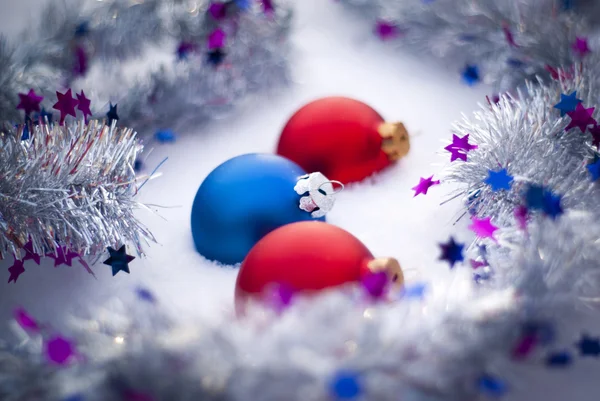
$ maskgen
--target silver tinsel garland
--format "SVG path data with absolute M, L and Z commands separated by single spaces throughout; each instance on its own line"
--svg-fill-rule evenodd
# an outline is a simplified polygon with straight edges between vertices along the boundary
M 39 29 L 29 29 L 16 45 L 9 46 L 4 38 L 0 40 L 0 121 L 12 124 L 22 122 L 23 118 L 17 107 L 19 93 L 25 93 L 32 88 L 45 97 L 44 106 L 50 111 L 55 90 L 64 88 L 83 89 L 96 100 L 110 99 L 119 105 L 118 112 L 121 121 L 139 130 L 172 128 L 178 126 L 183 115 L 196 115 L 195 123 L 218 117 L 218 111 L 229 110 L 249 94 L 279 86 L 288 82 L 287 52 L 288 46 L 287 37 L 291 20 L 291 9 L 282 2 L 276 2 L 272 12 L 255 2 L 243 2 L 249 6 L 237 6 L 238 2 L 170 0 L 147 0 L 140 2 L 125 0 L 109 0 L 100 2 L 71 1 L 52 1 L 43 15 Z M 125 71 L 133 66 L 137 72 L 147 62 L 149 51 L 169 49 L 170 59 L 159 70 L 128 76 Z M 219 28 L 226 34 L 225 45 L 218 47 L 217 59 L 209 60 L 208 37 Z M 213 2 L 225 7 L 217 19 L 208 9 Z M 96 101 L 93 113 L 102 119 L 108 109 Z M 187 46 L 182 52 L 182 61 L 174 59 L 178 45 Z
M 246 320 L 226 320 L 215 326 L 179 317 L 175 319 L 164 312 L 157 301 L 146 293 L 140 298 L 127 297 L 94 311 L 87 318 L 75 317 L 71 327 L 62 333 L 76 348 L 76 355 L 67 366 L 54 366 L 48 362 L 44 344 L 53 333 L 19 330 L 19 347 L 4 346 L 0 352 L 0 393 L 6 400 L 25 401 L 35 393 L 40 400 L 57 401 L 77 396 L 85 401 L 126 400 L 174 401 L 198 399 L 207 400 L 274 401 L 278 400 L 335 399 L 340 393 L 333 388 L 341 374 L 358 386 L 357 395 L 365 399 L 390 400 L 404 399 L 418 401 L 474 399 L 480 395 L 499 396 L 504 391 L 517 391 L 530 381 L 527 374 L 513 374 L 523 360 L 513 356 L 527 325 L 550 323 L 555 331 L 555 342 L 540 344 L 527 356 L 527 365 L 548 369 L 543 362 L 553 351 L 572 348 L 578 332 L 573 323 L 586 299 L 600 295 L 595 285 L 600 269 L 599 225 L 580 230 L 590 216 L 569 215 L 558 221 L 544 220 L 527 234 L 507 231 L 501 235 L 518 250 L 503 249 L 501 257 L 489 259 L 495 271 L 494 279 L 477 285 L 472 281 L 470 268 L 465 265 L 445 274 L 438 274 L 429 279 L 422 298 L 406 295 L 389 304 L 364 304 L 351 292 L 329 292 L 310 299 L 298 299 L 282 316 L 258 307 Z
M 532 1 L 516 0 L 437 0 L 433 1 L 415 0 L 397 1 L 393 0 L 339 0 L 344 4 L 372 22 L 374 28 L 377 22 L 389 23 L 397 34 L 389 38 L 392 46 L 407 47 L 420 53 L 442 58 L 445 63 L 459 69 L 469 65 L 477 67 L 479 79 L 494 86 L 498 92 L 511 90 L 529 80 L 534 80 L 536 76 L 545 76 L 553 69 L 568 66 L 580 60 L 582 56 L 574 47 L 577 37 L 584 38 L 592 31 L 596 29 L 599 6 L 595 1 L 536 0 Z M 590 43 L 590 47 L 595 47 L 595 43 Z
M 519 91 L 516 97 L 504 95 L 497 104 L 484 104 L 473 118 L 464 117 L 462 122 L 454 124 L 452 132 L 460 137 L 469 135 L 469 141 L 476 145 L 477 149 L 469 151 L 466 161 L 455 160 L 443 171 L 442 182 L 458 184 L 458 190 L 449 197 L 462 199 L 469 213 L 482 217 L 492 217 L 498 226 L 504 227 L 516 224 L 515 209 L 520 206 L 525 206 L 525 192 L 530 185 L 542 186 L 561 198 L 561 208 L 569 210 L 600 214 L 600 186 L 593 184 L 593 179 L 586 166 L 599 154 L 589 130 L 584 133 L 578 127 L 566 129 L 572 119 L 567 113 L 563 116 L 554 106 L 560 102 L 562 95 L 576 93 L 585 108 L 595 107 L 593 117 L 600 119 L 599 99 L 600 82 L 597 64 L 600 56 L 595 54 L 570 73 L 570 77 L 540 85 L 527 84 L 525 91 Z M 485 181 L 490 171 L 497 171 L 504 168 L 515 179 L 508 190 L 495 191 Z M 450 153 L 443 153 L 446 158 Z
M 24 136 L 24 126 L 14 129 L 1 131 L 0 138 L 0 254 L 4 257 L 24 257 L 23 246 L 31 240 L 33 252 L 42 255 L 55 252 L 60 247 L 84 256 L 99 254 L 109 246 L 131 244 L 142 255 L 142 244 L 154 238 L 134 215 L 134 211 L 142 206 L 136 200 L 139 179 L 134 172 L 134 163 L 141 148 L 132 129 L 105 126 L 95 120 L 87 124 L 77 122 L 63 126 L 53 125 L 31 125 Z

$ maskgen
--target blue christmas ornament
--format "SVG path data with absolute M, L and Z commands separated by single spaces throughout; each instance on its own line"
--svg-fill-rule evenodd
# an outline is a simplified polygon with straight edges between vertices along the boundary
M 191 222 L 192 233 L 196 248 L 200 254 L 209 259 L 228 265 L 242 262 L 255 243 L 270 232 L 279 227 L 290 223 L 311 220 L 324 221 L 325 214 L 333 207 L 335 191 L 332 184 L 338 181 L 331 181 L 318 172 L 307 174 L 295 163 L 278 155 L 266 154 L 247 154 L 232 158 L 215 168 L 205 179 L 198 190 L 192 207 Z

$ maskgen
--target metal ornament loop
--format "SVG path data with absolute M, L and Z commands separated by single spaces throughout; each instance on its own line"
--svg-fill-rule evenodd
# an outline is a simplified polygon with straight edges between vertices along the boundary
M 298 195 L 304 195 L 300 198 L 299 205 L 300 209 L 311 213 L 311 217 L 318 218 L 322 217 L 332 209 L 335 202 L 335 194 L 339 193 L 345 187 L 341 182 L 329 179 L 319 172 L 316 172 L 299 177 L 294 189 Z M 341 186 L 341 190 L 335 190 L 332 184 L 337 184 Z

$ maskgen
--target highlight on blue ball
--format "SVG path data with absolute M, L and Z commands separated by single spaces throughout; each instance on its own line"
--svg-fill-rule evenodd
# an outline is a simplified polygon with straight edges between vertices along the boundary
M 295 222 L 314 220 L 324 221 L 324 218 L 315 218 L 299 207 L 300 196 L 293 190 L 299 178 L 307 173 L 295 163 L 283 157 L 272 154 L 245 154 L 231 159 L 216 167 L 204 180 L 198 190 L 193 203 L 191 217 L 191 226 L 193 238 L 197 251 L 206 258 L 227 265 L 232 265 L 242 262 L 249 251 L 261 238 L 278 227 Z

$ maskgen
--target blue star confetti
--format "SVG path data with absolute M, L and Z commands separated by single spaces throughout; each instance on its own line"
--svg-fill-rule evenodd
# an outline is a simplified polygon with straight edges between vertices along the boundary
M 566 351 L 561 351 L 563 352 L 558 352 L 552 353 L 546 357 L 545 364 L 550 367 L 566 367 L 572 363 L 572 357 L 570 353 Z
M 475 65 L 467 65 L 463 71 L 462 74 L 463 80 L 467 85 L 472 86 L 479 82 L 480 81 L 480 77 L 479 68 Z
M 235 3 L 239 9 L 243 10 L 247 10 L 250 8 L 251 4 L 250 0 L 235 0 Z
M 576 345 L 578 348 L 582 356 L 600 356 L 600 339 L 587 336 L 586 334 L 583 334 L 580 340 Z
M 527 190 L 525 194 L 525 201 L 528 209 L 533 210 L 543 210 L 544 204 L 544 189 L 542 186 L 534 185 L 530 185 Z
M 161 130 L 155 133 L 155 138 L 158 142 L 165 143 L 171 143 L 176 141 L 176 136 L 174 132 L 170 130 Z
M 151 303 L 155 303 L 156 299 L 152 293 L 148 289 L 142 288 L 138 288 L 136 291 L 137 296 L 142 300 Z
M 428 286 L 424 283 L 417 283 L 412 285 L 404 287 L 401 292 L 401 297 L 406 298 L 411 298 L 422 299 Z
M 555 194 L 541 186 L 535 185 L 530 185 L 525 194 L 525 199 L 526 205 L 529 210 L 541 210 L 546 215 L 554 219 L 563 214 L 563 210 L 561 204 L 561 196 Z
M 117 112 L 117 104 L 113 105 L 114 104 L 110 103 L 109 110 L 106 115 L 106 116 L 108 120 L 108 125 L 112 125 L 113 121 L 118 121 L 119 119 Z
M 506 383 L 500 379 L 487 374 L 480 377 L 477 381 L 477 386 L 481 392 L 489 396 L 500 397 L 504 395 L 508 390 Z
M 110 265 L 112 268 L 112 275 L 115 276 L 118 272 L 122 271 L 129 274 L 130 272 L 128 264 L 136 258 L 126 253 L 126 248 L 124 244 L 117 251 L 111 247 L 106 248 L 111 256 L 103 262 L 106 265 Z
M 506 190 L 510 190 L 512 182 L 514 181 L 514 177 L 508 174 L 507 169 L 501 169 L 503 170 L 496 171 L 488 170 L 488 176 L 484 182 L 491 187 L 492 191 L 496 192 L 502 190 L 502 189 Z
M 593 182 L 598 181 L 600 178 L 600 158 L 593 163 L 587 165 L 588 172 L 590 173 Z
M 561 204 L 561 197 L 552 193 L 549 191 L 545 191 L 544 196 L 543 212 L 548 216 L 554 220 L 559 216 L 563 214 L 563 210 Z
M 343 400 L 347 400 L 354 399 L 360 395 L 362 391 L 361 386 L 359 382 L 359 377 L 358 373 L 353 372 L 349 371 L 339 371 L 333 378 L 331 382 L 331 391 L 334 396 L 338 399 Z
M 88 21 L 84 21 L 76 26 L 75 31 L 75 36 L 78 37 L 82 37 L 86 36 L 89 32 L 89 23 Z
M 226 54 L 223 50 L 219 49 L 214 49 L 216 50 L 210 51 L 207 55 L 207 62 L 212 65 L 216 66 L 220 65 L 223 61 L 226 55 Z
M 577 92 L 575 91 L 569 95 L 561 94 L 561 98 L 560 102 L 553 106 L 555 108 L 561 111 L 561 116 L 565 115 L 569 112 L 575 111 L 578 104 L 579 104 L 583 101 L 577 98 Z
M 451 268 L 453 268 L 455 263 L 459 262 L 464 260 L 463 252 L 464 244 L 460 244 L 455 242 L 454 238 L 451 237 L 447 244 L 439 244 L 442 251 L 442 255 L 441 255 L 439 260 L 443 260 L 449 263 Z
M 142 170 L 144 166 L 144 164 L 142 160 L 138 158 L 138 159 L 135 160 L 133 168 L 134 168 L 134 171 L 138 172 Z

